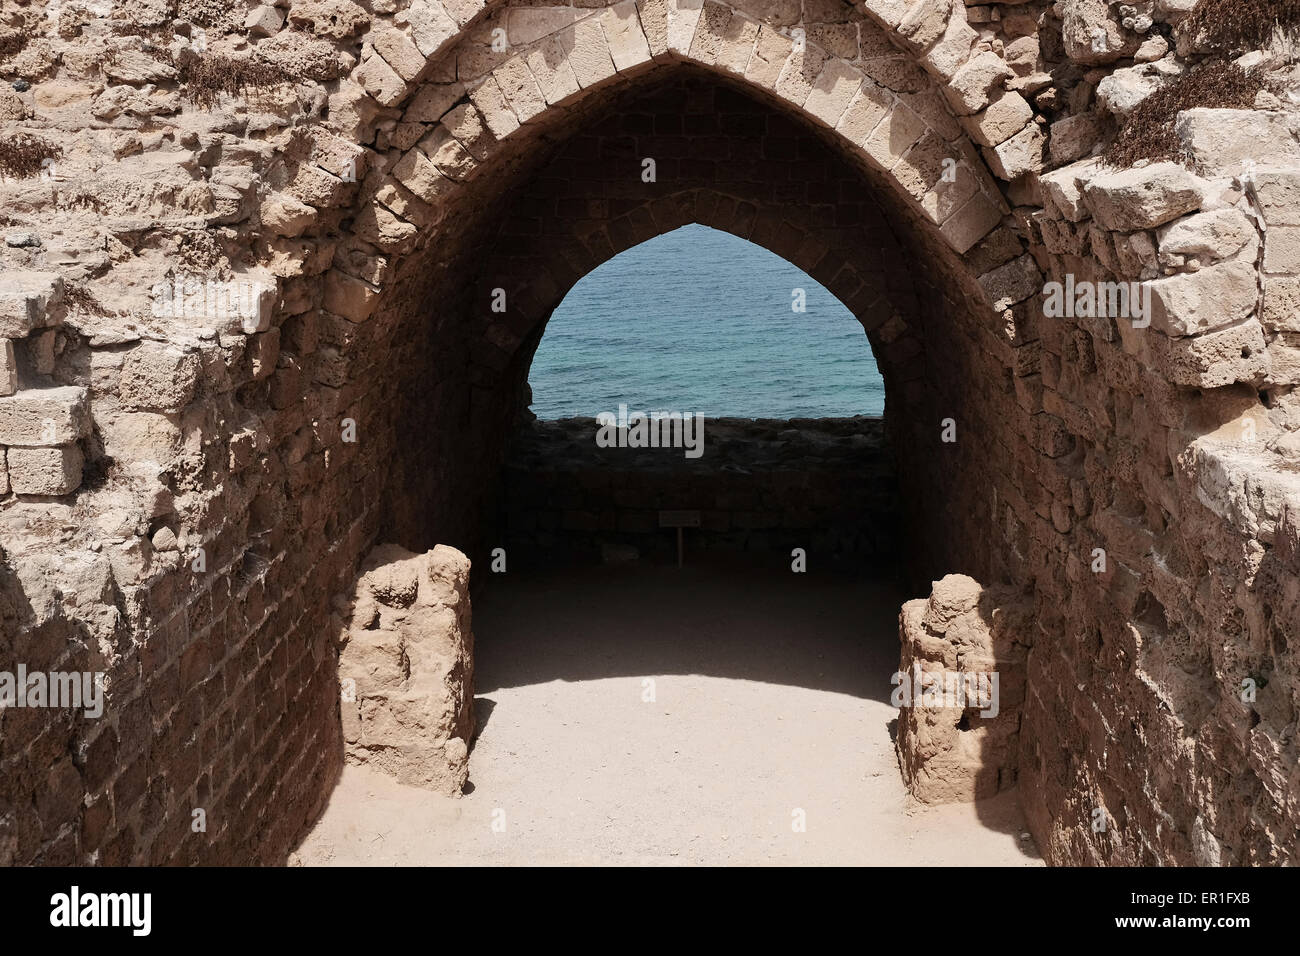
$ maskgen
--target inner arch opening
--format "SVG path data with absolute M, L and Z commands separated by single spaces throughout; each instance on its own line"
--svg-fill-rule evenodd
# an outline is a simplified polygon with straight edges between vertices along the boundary
M 624 799 L 621 782 L 645 770 L 637 755 L 673 748 L 682 737 L 662 724 L 646 723 L 643 736 L 606 732 L 614 714 L 625 729 L 663 700 L 688 728 L 748 727 L 755 769 L 732 767 L 729 780 L 793 765 L 819 741 L 861 741 L 869 725 L 872 756 L 893 787 L 886 802 L 904 798 L 890 736 L 889 677 L 899 665 L 899 604 L 946 570 L 981 572 L 1003 555 L 986 547 L 989 513 L 1000 506 L 995 445 L 979 440 L 1010 387 L 1000 376 L 980 374 L 981 351 L 995 333 L 914 216 L 828 134 L 788 109 L 701 71 L 667 64 L 654 75 L 565 108 L 554 124 L 519 130 L 504 164 L 467 176 L 434 248 L 406 255 L 369 328 L 395 330 L 391 367 L 399 370 L 384 417 L 398 425 L 394 454 L 378 461 L 387 479 L 385 539 L 419 552 L 448 543 L 473 558 L 475 720 L 480 728 L 469 771 L 475 797 L 546 808 L 547 822 L 581 818 L 593 792 L 583 783 L 607 775 L 614 783 L 600 809 L 612 818 L 643 819 L 647 807 Z M 888 399 L 884 418 L 828 418 L 820 428 L 788 415 L 708 430 L 702 471 L 678 448 L 599 447 L 593 406 L 577 419 L 538 422 L 530 411 L 529 372 L 561 305 L 582 280 L 627 251 L 690 226 L 712 228 L 750 242 L 814 279 L 858 321 L 847 343 L 855 361 L 875 360 Z M 755 706 L 806 714 L 831 697 L 845 706 L 831 723 L 797 739 L 754 727 L 750 704 L 729 705 L 735 683 L 813 695 Z M 832 810 L 845 827 L 827 833 L 861 833 L 862 807 L 884 805 L 854 773 L 855 800 Z M 663 778 L 656 806 L 672 807 L 699 774 L 685 763 Z M 1019 858 L 998 836 L 1011 830 L 972 808 L 975 829 Z M 941 441 L 943 420 L 960 421 L 962 441 Z M 726 798 L 683 817 L 714 820 Z M 906 557 L 914 559 L 911 589 L 896 587 Z M 497 795 L 523 777 L 537 784 L 531 792 Z M 677 523 L 686 537 L 684 570 L 677 569 Z M 832 758 L 815 761 L 822 769 L 857 765 Z M 656 178 L 642 178 L 646 159 L 655 159 Z M 836 793 L 842 780 L 818 785 Z M 700 766 L 725 766 L 711 755 Z
M 883 416 L 885 400 L 884 385 L 863 330 L 851 311 L 817 280 L 778 255 L 745 240 L 699 224 L 689 224 L 630 248 L 597 268 L 574 285 L 550 318 L 528 373 L 533 411 L 541 420 L 589 415 L 627 403 L 633 408 L 692 410 L 716 417 L 793 418 Z

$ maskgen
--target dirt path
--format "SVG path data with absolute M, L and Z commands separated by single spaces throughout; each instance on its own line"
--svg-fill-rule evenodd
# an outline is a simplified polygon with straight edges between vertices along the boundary
M 471 792 L 456 800 L 405 787 L 366 767 L 348 767 L 323 819 L 294 857 L 303 864 L 944 864 L 1041 865 L 1022 825 L 1014 792 L 981 804 L 926 808 L 911 804 L 899 777 L 890 735 L 889 677 L 897 668 L 896 612 L 903 596 L 857 575 L 797 575 L 788 571 L 700 566 L 685 569 L 629 566 L 502 577 L 475 608 L 479 736 L 470 759 Z

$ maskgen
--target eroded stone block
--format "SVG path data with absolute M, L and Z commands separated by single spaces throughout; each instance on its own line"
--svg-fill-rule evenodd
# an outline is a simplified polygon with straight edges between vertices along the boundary
M 1020 710 L 1025 696 L 1025 661 L 1031 639 L 1031 607 L 1010 589 L 985 589 L 967 575 L 950 574 L 934 584 L 930 597 L 907 602 L 900 613 L 900 667 L 894 679 L 893 703 L 900 708 L 897 742 L 900 766 L 909 792 L 920 801 L 933 804 L 984 799 L 1013 786 L 1018 778 Z
M 53 447 L 10 447 L 6 454 L 10 483 L 15 494 L 29 495 L 64 495 L 76 490 L 81 483 L 84 460 L 80 447 L 76 443 Z
M 441 545 L 424 554 L 414 554 L 394 545 L 379 545 L 363 561 L 352 600 L 352 612 L 339 661 L 347 760 L 376 766 L 404 783 L 451 794 L 459 792 L 468 776 L 468 744 L 473 732 L 472 659 L 473 644 L 469 590 L 470 561 L 456 549 Z
M 68 444 L 91 433 L 91 421 L 87 389 L 72 386 L 43 389 L 28 389 L 0 399 L 0 445 L 32 447 Z

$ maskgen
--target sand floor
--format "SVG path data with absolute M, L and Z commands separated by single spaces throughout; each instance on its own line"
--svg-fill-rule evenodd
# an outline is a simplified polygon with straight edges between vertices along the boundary
M 1042 865 L 1024 829 L 1013 791 L 979 804 L 926 807 L 912 803 L 901 782 L 891 739 L 890 675 L 898 668 L 897 609 L 905 595 L 858 572 L 819 574 L 698 563 L 684 568 L 629 565 L 498 576 L 475 605 L 478 737 L 471 754 L 469 793 L 453 799 L 406 787 L 367 767 L 348 766 L 325 814 L 290 862 L 307 865 L 539 864 L 796 865 Z

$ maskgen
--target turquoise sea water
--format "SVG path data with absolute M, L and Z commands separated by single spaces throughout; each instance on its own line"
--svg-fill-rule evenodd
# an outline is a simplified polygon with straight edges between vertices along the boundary
M 543 419 L 617 412 L 620 402 L 631 410 L 701 412 L 710 417 L 833 417 L 883 414 L 883 385 L 862 326 L 837 299 L 800 269 L 762 247 L 707 227 L 692 224 L 645 242 L 603 264 L 577 283 L 554 313 L 538 348 L 530 374 L 534 412 Z M 792 289 L 806 290 L 806 312 L 792 312 Z

